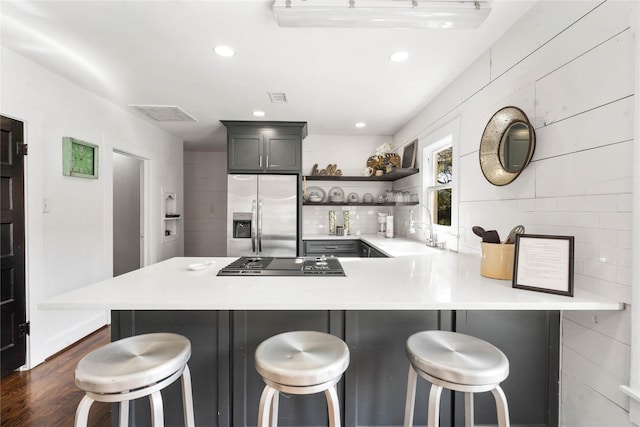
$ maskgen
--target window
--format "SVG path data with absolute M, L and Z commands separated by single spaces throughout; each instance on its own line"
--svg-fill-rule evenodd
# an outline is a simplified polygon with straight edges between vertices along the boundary
M 431 187 L 434 224 L 447 226 L 451 226 L 452 202 L 452 189 L 453 177 L 452 173 L 453 169 L 452 160 L 452 146 L 451 145 L 441 150 L 435 152 L 433 156 L 434 172 L 434 185 Z
M 456 251 L 458 246 L 457 236 L 458 232 L 457 206 L 456 159 L 455 155 L 458 121 L 455 121 L 428 136 L 421 138 L 423 144 L 422 157 L 423 172 L 422 195 L 421 199 L 428 209 L 431 215 L 430 221 L 433 225 L 433 230 L 437 237 L 438 242 L 446 241 L 447 248 Z
M 426 147 L 423 152 L 424 162 L 426 166 L 424 185 L 424 200 L 431 213 L 431 220 L 434 226 L 438 225 L 451 228 L 453 187 L 453 147 L 450 135 Z

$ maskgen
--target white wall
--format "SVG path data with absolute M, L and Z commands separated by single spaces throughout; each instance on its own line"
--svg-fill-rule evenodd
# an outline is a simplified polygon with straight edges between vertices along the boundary
M 640 175 L 636 166 L 640 164 L 640 146 L 637 142 L 640 138 L 640 120 L 635 120 L 635 139 L 633 161 L 636 168 L 634 172 L 633 222 L 632 257 L 632 309 L 631 321 L 633 325 L 640 325 L 640 280 L 640 228 L 637 224 L 640 224 Z M 631 376 L 628 388 L 623 385 L 623 390 L 630 394 L 630 418 L 635 424 L 640 425 L 640 328 L 636 326 L 632 328 L 631 347 Z M 638 39 L 640 30 L 640 5 L 635 6 L 635 19 L 632 23 L 636 38 L 635 52 L 636 56 L 636 94 L 640 94 L 640 43 Z M 640 109 L 640 97 L 635 95 L 635 104 L 636 118 Z
M 634 111 L 635 36 L 630 26 L 634 2 L 620 1 L 567 2 L 543 1 L 538 4 L 433 101 L 395 135 L 396 146 L 408 142 L 418 136 L 428 134 L 456 118 L 461 119 L 458 164 L 460 172 L 460 251 L 479 253 L 479 239 L 470 232 L 472 225 L 496 228 L 503 237 L 513 225 L 523 223 L 529 233 L 574 235 L 576 239 L 575 256 L 575 286 L 631 304 L 632 276 L 632 234 L 634 118 L 639 114 Z M 630 401 L 618 387 L 629 383 L 630 363 L 631 308 L 621 312 L 567 312 L 563 314 L 561 401 L 561 424 L 568 426 L 628 426 Z M 494 112 L 506 105 L 514 105 L 523 109 L 534 124 L 538 142 L 532 163 L 513 183 L 504 187 L 494 187 L 484 179 L 479 167 L 478 146 L 485 124 Z
M 226 221 L 227 199 L 227 152 L 184 152 L 185 213 L 185 256 L 200 256 L 205 257 L 226 256 Z
M 100 311 L 62 311 L 38 310 L 40 300 L 112 277 L 112 151 L 116 148 L 148 160 L 147 230 L 145 234 L 149 247 L 147 259 L 151 263 L 183 253 L 182 239 L 166 244 L 161 243 L 162 230 L 160 187 L 169 186 L 183 193 L 182 141 L 8 50 L 2 47 L 0 110 L 2 114 L 25 122 L 26 141 L 29 145 L 29 154 L 26 160 L 27 260 L 28 317 L 31 323 L 31 334 L 29 342 L 29 364 L 33 366 L 107 322 L 107 313 Z M 99 179 L 91 180 L 62 176 L 62 136 L 70 136 L 98 144 L 100 152 Z M 43 213 L 43 199 L 48 199 L 50 213 Z

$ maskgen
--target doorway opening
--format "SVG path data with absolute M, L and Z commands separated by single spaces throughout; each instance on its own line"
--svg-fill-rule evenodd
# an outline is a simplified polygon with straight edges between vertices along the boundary
M 146 264 L 147 247 L 145 237 L 146 226 L 145 221 L 146 200 L 145 159 L 114 149 L 113 157 L 113 277 L 141 268 Z

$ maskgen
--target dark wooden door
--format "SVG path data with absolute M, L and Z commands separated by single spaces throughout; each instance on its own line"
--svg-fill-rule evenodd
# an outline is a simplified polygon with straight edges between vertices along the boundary
M 0 197 L 1 201 L 0 212 L 1 245 L 0 256 L 1 282 L 0 315 L 1 319 L 0 355 L 1 376 L 5 376 L 25 363 L 27 326 L 26 321 L 25 266 L 25 221 L 24 198 L 24 128 L 22 122 L 1 116 L 0 179 Z

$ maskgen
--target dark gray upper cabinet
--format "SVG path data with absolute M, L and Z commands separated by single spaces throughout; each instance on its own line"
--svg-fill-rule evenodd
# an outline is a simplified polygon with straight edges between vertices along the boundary
M 307 122 L 271 122 L 263 121 L 259 122 L 245 121 L 222 121 L 228 131 L 228 173 L 270 173 L 291 172 L 300 173 L 302 164 L 301 144 L 307 133 Z
M 254 135 L 236 135 L 228 134 L 228 171 L 253 171 L 262 168 L 262 159 L 264 155 L 264 150 L 263 137 Z

